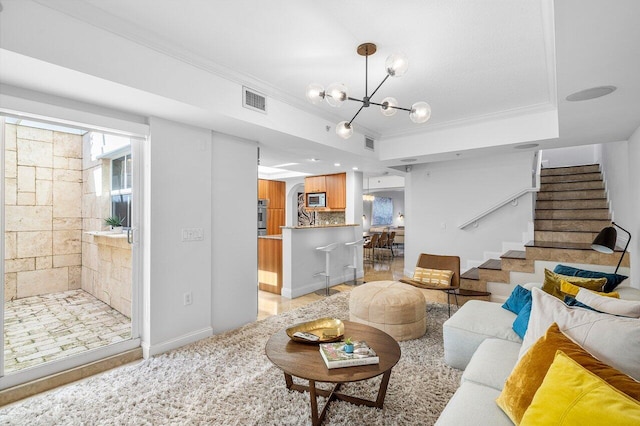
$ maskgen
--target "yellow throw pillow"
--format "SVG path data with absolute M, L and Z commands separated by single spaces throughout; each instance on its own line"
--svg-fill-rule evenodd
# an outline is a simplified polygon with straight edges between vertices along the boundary
M 561 280 L 564 280 L 574 285 L 594 291 L 602 291 L 603 288 L 607 281 L 606 278 L 585 278 L 561 275 L 553 272 L 545 268 L 545 277 L 542 290 L 556 297 L 561 300 L 564 300 L 565 294 L 562 293 L 561 288 Z
M 445 270 L 431 269 L 426 268 L 416 267 L 414 273 L 413 280 L 421 282 L 425 284 L 441 287 L 446 287 L 450 286 L 452 275 L 453 277 L 453 271 L 449 270 Z
M 560 279 L 560 291 L 566 295 L 570 295 L 576 297 L 581 287 L 574 285 L 563 279 Z M 619 298 L 619 293 L 615 292 L 611 292 L 607 293 L 597 291 L 589 290 L 593 293 L 606 297 Z
M 540 386 L 558 350 L 561 350 L 582 366 L 636 400 L 640 400 L 640 383 L 616 369 L 598 360 L 560 331 L 557 324 L 553 323 L 546 332 L 544 336 L 537 340 L 519 361 L 508 378 L 499 397 L 495 400 L 498 405 L 516 425 L 520 424 L 522 417 L 529 406 L 536 392 Z
M 600 378 L 582 367 L 561 351 L 558 351 L 540 387 L 534 396 L 531 404 L 524 414 L 520 425 L 593 425 L 624 426 L 640 424 L 640 403 L 612 387 Z

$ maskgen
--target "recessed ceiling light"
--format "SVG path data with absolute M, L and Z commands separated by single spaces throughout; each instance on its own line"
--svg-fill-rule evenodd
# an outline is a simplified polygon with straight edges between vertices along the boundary
M 515 146 L 514 145 L 514 149 L 527 149 L 534 148 L 539 146 L 539 144 L 535 143 L 530 143 L 526 144 L 523 144 Z
M 569 95 L 566 98 L 567 101 L 583 101 L 593 99 L 607 95 L 618 89 L 614 86 L 599 86 L 579 91 Z
M 342 164 L 338 163 L 334 163 L 335 168 L 336 167 L 338 167 Z
M 352 167 L 352 170 L 358 170 L 358 167 L 354 167 L 356 166 Z
M 408 163 L 410 162 L 414 162 L 418 160 L 414 158 L 406 158 L 408 159 L 403 159 L 399 160 L 402 162 L 406 162 Z
M 317 162 L 320 160 L 317 158 L 310 158 L 309 161 L 313 162 Z

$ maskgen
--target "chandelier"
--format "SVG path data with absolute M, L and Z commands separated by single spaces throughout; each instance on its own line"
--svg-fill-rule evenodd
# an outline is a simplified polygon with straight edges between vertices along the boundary
M 374 102 L 371 99 L 389 77 L 400 77 L 406 73 L 408 68 L 408 58 L 402 53 L 391 54 L 386 60 L 385 65 L 387 75 L 370 95 L 368 89 L 368 57 L 374 54 L 378 47 L 373 43 L 363 43 L 357 47 L 357 54 L 365 57 L 365 94 L 361 99 L 348 96 L 347 89 L 342 83 L 331 83 L 326 90 L 320 85 L 313 83 L 308 86 L 306 92 L 307 99 L 314 104 L 320 103 L 324 98 L 331 107 L 340 107 L 347 100 L 359 102 L 362 104 L 350 121 L 341 121 L 336 127 L 336 133 L 344 139 L 348 139 L 353 133 L 352 123 L 362 110 L 373 105 L 379 106 L 382 114 L 386 116 L 394 116 L 398 110 L 409 111 L 409 118 L 415 123 L 423 123 L 429 120 L 431 113 L 431 109 L 428 103 L 422 101 L 414 103 L 410 108 L 399 107 L 396 99 L 392 97 L 385 97 L 380 103 Z

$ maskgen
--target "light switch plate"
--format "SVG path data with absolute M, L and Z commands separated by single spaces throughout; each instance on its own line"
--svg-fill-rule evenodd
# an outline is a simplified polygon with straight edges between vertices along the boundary
M 204 239 L 204 233 L 203 228 L 182 228 L 182 242 L 203 241 Z

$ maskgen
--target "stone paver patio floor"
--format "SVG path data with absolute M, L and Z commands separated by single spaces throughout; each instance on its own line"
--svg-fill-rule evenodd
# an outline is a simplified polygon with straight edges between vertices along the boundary
M 46 362 L 113 343 L 129 339 L 131 335 L 131 320 L 108 305 L 83 290 L 72 290 L 64 292 L 29 297 L 5 302 L 5 319 L 4 340 L 5 374 Z

